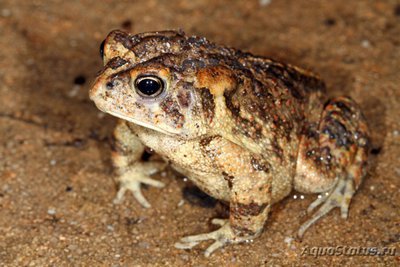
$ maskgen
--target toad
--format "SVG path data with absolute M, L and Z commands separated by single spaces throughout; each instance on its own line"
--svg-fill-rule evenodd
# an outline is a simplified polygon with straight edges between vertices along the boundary
M 160 188 L 165 185 L 150 176 L 166 167 L 167 163 L 174 169 L 186 176 L 202 190 L 211 196 L 229 204 L 229 219 L 213 219 L 212 223 L 221 227 L 216 231 L 184 237 L 175 246 L 181 249 L 190 249 L 205 240 L 215 240 L 205 251 L 206 256 L 227 244 L 234 244 L 254 239 L 261 234 L 272 205 L 289 195 L 292 189 L 302 193 L 317 193 L 322 194 L 308 208 L 309 213 L 317 209 L 298 231 L 299 237 L 315 222 L 334 208 L 340 208 L 342 218 L 347 218 L 350 201 L 366 174 L 368 147 L 368 131 L 366 122 L 357 104 L 347 96 L 328 99 L 324 83 L 317 75 L 298 67 L 212 43 L 204 38 L 186 35 L 180 31 L 149 32 L 133 35 L 116 30 L 110 33 L 101 45 L 101 55 L 105 64 L 90 91 L 90 97 L 99 109 L 120 119 L 113 136 L 112 160 L 117 174 L 120 187 L 115 200 L 120 203 L 126 191 L 131 191 L 142 207 L 151 207 L 140 191 L 143 184 Z M 149 161 L 145 162 L 140 158 L 147 147 L 153 150 L 166 162 Z

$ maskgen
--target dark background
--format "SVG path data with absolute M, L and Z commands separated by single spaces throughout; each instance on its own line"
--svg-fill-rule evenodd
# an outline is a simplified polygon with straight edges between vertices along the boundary
M 0 266 L 133 266 L 160 265 L 181 266 L 241 266 L 317 264 L 355 265 L 363 263 L 394 265 L 399 264 L 399 256 L 376 257 L 356 256 L 316 257 L 300 255 L 305 247 L 347 246 L 396 247 L 399 254 L 400 119 L 400 1 L 303 0 L 241 1 L 121 1 L 82 0 L 78 1 L 29 1 L 1 0 L 0 5 Z M 182 29 L 189 34 L 204 36 L 213 41 L 301 66 L 319 73 L 327 83 L 331 95 L 348 94 L 360 104 L 370 125 L 373 144 L 370 173 L 351 204 L 349 220 L 342 220 L 337 209 L 322 219 L 306 233 L 302 242 L 293 239 L 299 226 L 307 218 L 304 211 L 315 196 L 294 199 L 293 194 L 273 208 L 263 235 L 252 243 L 226 247 L 206 259 L 202 254 L 207 244 L 203 244 L 189 252 L 175 249 L 173 245 L 180 237 L 212 230 L 209 220 L 224 213 L 221 205 L 205 200 L 182 179 L 174 179 L 171 172 L 159 179 L 168 185 L 162 190 L 151 188 L 143 192 L 154 208 L 142 209 L 129 193 L 121 205 L 111 204 L 117 189 L 112 177 L 108 139 L 116 120 L 98 111 L 88 98 L 88 91 L 97 71 L 101 69 L 98 47 L 109 31 L 117 28 L 137 33 L 151 30 Z

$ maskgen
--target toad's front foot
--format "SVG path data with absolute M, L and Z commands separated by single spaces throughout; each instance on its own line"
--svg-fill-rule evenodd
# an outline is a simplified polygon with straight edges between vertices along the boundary
M 190 249 L 199 244 L 202 241 L 209 240 L 211 239 L 216 241 L 208 247 L 204 253 L 205 257 L 209 257 L 213 252 L 227 244 L 235 244 L 243 242 L 250 241 L 257 236 L 247 237 L 240 237 L 236 236 L 232 230 L 230 225 L 229 220 L 223 219 L 212 219 L 212 224 L 221 226 L 221 228 L 215 231 L 208 233 L 196 235 L 188 236 L 181 239 L 180 242 L 175 243 L 175 247 L 179 249 Z
M 144 184 L 160 188 L 164 187 L 164 183 L 153 179 L 149 176 L 165 168 L 166 163 L 156 162 L 139 162 L 130 167 L 127 171 L 122 173 L 118 178 L 120 184 L 120 188 L 113 202 L 116 204 L 121 203 L 124 195 L 127 190 L 131 191 L 136 199 L 143 207 L 147 208 L 151 207 L 150 203 L 146 200 L 142 194 L 141 189 L 141 184 Z
M 307 210 L 307 213 L 311 213 L 317 206 L 322 205 L 313 215 L 310 219 L 305 222 L 300 228 L 297 235 L 301 238 L 306 230 L 314 223 L 330 211 L 336 207 L 340 208 L 341 212 L 341 218 L 346 219 L 348 215 L 348 208 L 350 204 L 351 199 L 355 192 L 353 181 L 352 179 L 338 179 L 337 183 L 330 192 L 317 199 L 311 203 Z

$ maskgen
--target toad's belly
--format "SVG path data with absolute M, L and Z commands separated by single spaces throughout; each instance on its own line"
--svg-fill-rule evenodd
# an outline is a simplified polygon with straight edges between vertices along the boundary
M 180 173 L 186 176 L 192 182 L 204 192 L 214 198 L 228 202 L 230 201 L 230 193 L 229 182 L 221 175 L 214 173 L 203 172 L 198 170 L 188 169 L 173 164 L 170 166 Z
M 186 176 L 197 186 L 204 192 L 217 199 L 229 202 L 233 181 L 229 181 L 229 177 L 224 177 L 222 169 L 218 166 L 213 158 L 207 155 L 198 140 L 183 140 L 162 135 L 152 130 L 146 129 L 136 125 L 135 131 L 143 144 L 152 149 L 158 154 L 176 170 Z M 267 181 L 271 183 L 272 189 L 272 203 L 277 202 L 290 193 L 293 174 L 292 170 L 294 166 L 290 166 L 283 164 L 279 164 L 273 168 L 271 175 L 271 180 Z M 242 155 L 236 155 L 239 157 Z
M 229 181 L 229 177 L 225 177 L 219 173 L 212 173 L 204 172 L 193 169 L 181 168 L 183 167 L 172 164 L 171 167 L 180 173 L 184 175 L 198 187 L 203 191 L 214 198 L 227 202 L 230 202 L 231 195 L 232 189 L 232 181 Z M 292 177 L 288 176 L 286 172 L 276 173 L 272 178 L 270 182 L 272 190 L 271 199 L 271 204 L 277 203 L 290 194 L 292 187 Z

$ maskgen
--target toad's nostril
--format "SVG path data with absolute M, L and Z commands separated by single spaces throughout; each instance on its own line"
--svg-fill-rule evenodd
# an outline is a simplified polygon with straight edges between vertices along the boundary
M 116 78 L 113 79 L 109 81 L 105 84 L 106 88 L 106 89 L 110 90 L 116 88 L 114 87 L 120 86 L 122 85 L 122 81 Z
M 114 81 L 110 81 L 106 83 L 106 88 L 110 90 L 113 89 L 113 88 L 115 85 Z

